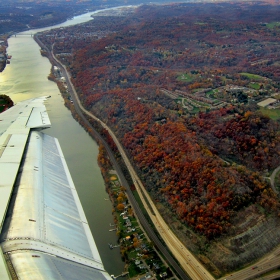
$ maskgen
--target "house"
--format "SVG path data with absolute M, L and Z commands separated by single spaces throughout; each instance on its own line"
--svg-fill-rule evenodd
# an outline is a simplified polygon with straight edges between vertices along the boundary
M 132 225 L 130 220 L 128 218 L 126 221 L 126 226 L 131 227 L 131 225 Z
M 121 216 L 125 215 L 126 213 L 126 211 L 123 212 L 119 215 Z M 124 216 L 124 217 L 125 217 L 126 216 Z
M 157 270 L 161 267 L 156 263 L 153 263 L 153 267 L 156 271 Z

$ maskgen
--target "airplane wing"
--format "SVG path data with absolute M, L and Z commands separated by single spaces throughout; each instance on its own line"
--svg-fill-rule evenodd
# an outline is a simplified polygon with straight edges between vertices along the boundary
M 90 230 L 69 171 L 57 139 L 40 132 L 40 129 L 51 125 L 44 104 L 45 98 L 38 98 L 19 103 L 0 115 L 0 214 L 1 224 L 0 243 L 1 247 L 0 270 L 6 266 L 7 276 L 3 275 L 6 271 L 0 272 L 0 277 L 4 280 L 10 275 L 12 279 L 34 280 L 41 279 L 62 279 L 66 280 L 112 279 L 105 270 Z

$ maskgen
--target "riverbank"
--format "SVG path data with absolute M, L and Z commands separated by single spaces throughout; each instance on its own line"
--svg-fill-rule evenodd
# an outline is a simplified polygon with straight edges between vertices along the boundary
M 123 270 L 124 265 L 117 250 L 111 251 L 108 247 L 108 242 L 115 245 L 117 239 L 115 235 L 108 231 L 108 225 L 113 222 L 110 202 L 103 199 L 107 196 L 104 185 L 104 181 L 97 163 L 98 148 L 95 142 L 73 118 L 65 106 L 56 85 L 47 79 L 51 66 L 48 59 L 44 58 L 40 55 L 40 48 L 31 36 L 26 36 L 22 35 L 8 38 L 9 47 L 6 51 L 14 56 L 12 62 L 0 75 L 1 82 L 0 85 L 1 93 L 5 94 L 11 97 L 15 103 L 28 99 L 44 96 L 51 96 L 46 103 L 46 108 L 52 123 L 51 128 L 44 130 L 44 133 L 56 137 L 59 141 L 61 146 L 77 190 L 101 258 L 105 268 L 110 274 L 119 275 Z M 74 19 L 75 23 L 88 20 L 89 16 L 82 16 Z M 65 25 L 74 23 L 72 21 L 68 21 Z M 32 31 L 33 34 L 38 31 Z
M 125 189 L 121 184 L 116 170 L 114 170 L 105 148 L 102 144 L 99 147 L 98 163 L 100 167 L 106 186 L 106 190 L 108 193 L 114 209 L 112 211 L 114 216 L 115 228 L 118 239 L 118 244 L 120 247 L 121 257 L 126 264 L 125 269 L 129 274 L 129 278 L 140 277 L 150 278 L 151 280 L 160 279 L 158 278 L 172 279 L 174 276 L 171 270 L 165 262 L 155 250 L 152 243 L 142 228 L 140 222 L 134 214 L 134 211 L 131 204 Z
M 7 64 L 7 55 L 6 50 L 8 46 L 7 40 L 8 36 L 4 35 L 0 36 L 0 72 L 4 71 L 5 68 Z
M 51 51 L 48 55 L 52 55 L 55 65 L 59 67 L 68 86 L 68 91 L 73 101 L 73 105 L 79 118 L 81 118 L 90 128 L 89 132 L 97 130 L 102 132 L 103 137 L 99 138 L 105 146 L 117 172 L 121 175 L 121 181 L 123 186 L 125 186 L 128 196 L 143 227 L 160 252 L 164 255 L 169 264 L 173 267 L 177 274 L 183 279 L 189 279 L 186 274 L 176 261 L 172 255 L 166 250 L 166 246 L 162 240 L 164 239 L 169 244 L 174 244 L 174 239 L 176 243 L 175 249 L 173 246 L 168 247 L 170 251 L 174 251 L 187 260 L 183 263 L 185 268 L 189 268 L 185 265 L 188 259 L 187 254 L 185 254 L 185 247 L 183 252 L 181 242 L 167 229 L 168 227 L 164 222 L 162 218 L 156 209 L 145 190 L 141 182 L 130 163 L 120 143 L 109 127 L 103 122 L 91 113 L 85 110 L 80 101 L 70 78 L 70 74 L 66 70 L 65 66 L 60 63 L 56 58 Z M 118 147 L 116 148 L 124 162 L 122 166 L 124 169 L 120 168 L 119 163 L 115 160 L 114 155 L 108 144 L 113 144 Z M 137 201 L 132 190 L 129 188 L 133 185 L 135 185 L 137 192 L 137 196 L 142 198 Z M 145 206 L 141 208 L 138 203 L 140 200 Z M 198 264 L 194 257 L 191 261 Z M 153 205 L 154 211 L 151 211 L 151 205 Z M 145 208 L 146 215 L 142 213 Z M 103 136 L 108 142 L 104 141 Z M 128 185 L 127 178 L 130 182 Z
M 73 116 L 98 143 L 100 147 L 106 147 L 109 156 L 98 155 L 101 162 L 107 166 L 101 166 L 101 171 L 106 185 L 106 189 L 110 196 L 110 199 L 113 205 L 113 210 L 116 229 L 120 247 L 122 260 L 126 262 L 126 266 L 131 277 L 148 273 L 148 277 L 153 272 L 159 278 L 161 274 L 170 277 L 175 277 L 171 272 L 166 263 L 160 258 L 158 253 L 152 248 L 147 249 L 150 243 L 148 237 L 143 238 L 144 234 L 146 236 L 137 219 L 134 215 L 135 211 L 133 210 L 130 219 L 130 223 L 124 222 L 122 213 L 124 212 L 127 205 L 119 202 L 122 200 L 127 203 L 133 198 L 134 202 L 129 204 L 131 209 L 135 209 L 136 205 L 142 203 L 134 187 L 134 195 L 138 198 L 136 203 L 135 199 L 129 186 L 133 184 L 128 171 L 113 140 L 107 131 L 101 126 L 99 122 L 93 119 L 85 118 L 75 103 L 78 102 L 71 96 L 72 86 L 69 82 L 69 78 L 61 64 L 53 57 L 50 52 L 39 39 L 35 37 L 40 46 L 45 50 L 44 56 L 50 57 L 53 66 L 50 74 L 51 80 L 56 82 L 64 99 L 64 104 L 71 112 Z M 124 173 L 129 176 L 128 180 L 132 182 L 128 184 L 123 174 Z M 135 259 L 144 256 L 146 262 Z M 107 158 L 110 158 L 112 165 L 108 163 Z M 131 191 L 130 196 L 125 192 Z M 112 180 L 112 173 L 116 179 Z M 130 230 L 126 227 L 130 225 Z M 140 239 L 137 237 L 141 235 Z
M 0 61 L 0 72 L 4 71 L 4 70 L 6 66 L 6 61 Z

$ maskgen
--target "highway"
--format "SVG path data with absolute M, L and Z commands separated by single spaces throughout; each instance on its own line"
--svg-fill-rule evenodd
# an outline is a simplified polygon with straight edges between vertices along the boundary
M 279 276 L 280 273 L 275 273 L 275 278 L 273 278 L 274 276 L 272 275 L 260 277 L 260 276 L 272 270 L 275 270 L 280 267 L 280 247 L 278 247 L 272 252 L 257 262 L 239 271 L 225 276 L 221 278 L 220 279 L 220 280 L 225 279 L 230 280 L 257 279 L 259 276 L 260 278 L 258 279 L 280 279 Z
M 256 280 L 273 280 L 280 279 L 280 272 L 277 272 L 270 274 L 266 276 L 263 276 L 259 278 L 256 278 Z
M 177 260 L 182 268 L 183 268 L 192 279 L 197 280 L 210 280 L 214 279 L 212 276 L 197 260 L 181 242 L 170 229 L 163 219 L 158 211 L 149 195 L 146 191 L 142 183 L 138 177 L 128 158 L 125 153 L 124 149 L 115 135 L 111 129 L 103 122 L 98 118 L 84 108 L 80 102 L 79 98 L 71 81 L 69 74 L 66 70 L 64 66 L 53 55 L 53 57 L 59 65 L 63 69 L 63 73 L 66 77 L 71 89 L 71 93 L 73 93 L 72 97 L 76 110 L 80 110 L 87 115 L 93 119 L 97 121 L 108 131 L 115 143 L 127 167 L 136 188 L 144 206 L 150 217 L 150 218 L 166 244 L 168 248 Z M 144 194 L 149 203 L 152 208 L 155 215 L 152 213 L 143 196 Z M 160 248 L 160 252 L 165 248 L 157 242 L 154 243 Z M 151 232 L 147 232 L 150 238 L 153 235 L 155 235 L 151 229 Z M 184 279 L 186 279 L 186 275 L 179 275 Z M 128 185 L 125 189 L 129 192 L 130 189 Z M 133 195 L 129 195 L 130 200 L 134 198 Z M 152 240 L 154 241 L 156 236 L 153 236 Z M 139 219 L 139 214 L 137 210 L 137 215 Z M 171 265 L 174 267 L 174 263 Z M 139 208 L 140 212 L 143 213 Z M 140 220 L 143 222 L 143 219 Z
M 56 58 L 51 51 L 50 61 L 60 67 L 68 85 L 69 92 L 71 95 L 76 111 L 87 125 L 91 127 L 95 132 L 97 138 L 102 142 L 106 149 L 113 165 L 119 175 L 121 183 L 126 189 L 129 199 L 138 218 L 149 237 L 166 258 L 168 262 L 182 279 L 207 280 L 214 280 L 214 278 L 180 241 L 164 221 L 153 202 L 133 168 L 122 146 L 116 136 L 108 126 L 98 118 L 84 108 L 80 102 L 80 101 L 73 85 L 69 74 L 64 66 Z M 176 259 L 180 265 L 179 266 L 158 238 L 149 223 L 144 216 L 130 189 L 130 188 L 109 146 L 104 140 L 94 129 L 84 115 L 84 114 L 97 121 L 107 130 L 114 141 L 125 163 L 142 202 L 151 220 L 170 251 Z M 219 279 L 243 280 L 248 279 L 253 279 L 269 271 L 277 268 L 280 263 L 280 248 L 278 248 L 267 257 L 249 267 L 225 276 Z M 36 38 L 38 43 L 42 48 L 43 44 Z M 274 279 L 272 278 L 262 278 L 265 279 Z
M 129 185 L 126 180 L 120 167 L 116 160 L 112 151 L 107 143 L 98 133 L 91 125 L 87 119 L 84 115 L 83 112 L 87 115 L 103 124 L 103 127 L 107 128 L 107 125 L 103 123 L 97 118 L 89 112 L 84 109 L 79 100 L 76 92 L 69 75 L 64 66 L 57 60 L 53 54 L 49 52 L 51 55 L 49 58 L 53 65 L 56 65 L 61 68 L 62 73 L 65 78 L 68 85 L 68 89 L 72 99 L 76 111 L 82 119 L 84 123 L 94 131 L 95 137 L 99 139 L 105 147 L 115 170 L 116 170 L 122 185 L 126 188 L 127 195 L 137 217 L 141 223 L 142 226 L 152 242 L 156 245 L 158 250 L 163 254 L 169 264 L 181 279 L 190 280 L 191 278 L 187 276 L 185 271 L 180 267 L 172 255 L 168 251 L 159 239 L 143 214 L 137 202 L 134 197 Z M 35 39 L 40 46 L 46 48 L 40 40 L 35 36 Z M 120 151 L 120 153 L 124 154 L 124 151 Z
M 158 248 L 165 256 L 170 264 L 177 272 L 181 279 L 206 280 L 215 280 L 212 276 L 181 242 L 170 229 L 161 216 L 137 175 L 128 158 L 122 146 L 116 136 L 108 126 L 98 118 L 84 108 L 81 104 L 68 72 L 63 64 L 57 60 L 52 51 L 49 51 L 51 62 L 61 68 L 62 73 L 65 78 L 68 85 L 68 89 L 77 112 L 83 119 L 87 125 L 91 126 L 87 119 L 83 116 L 82 112 L 91 118 L 97 121 L 107 130 L 114 141 L 125 163 L 140 197 L 145 208 L 148 213 L 150 218 L 170 251 L 178 261 L 179 265 L 169 253 L 157 237 L 153 230 L 148 223 L 134 198 L 129 186 L 124 184 L 125 180 L 124 175 L 120 176 L 121 182 L 126 189 L 129 196 L 130 202 L 134 201 L 133 206 L 136 214 L 142 225 L 150 238 Z M 114 158 L 113 154 L 111 154 L 109 158 L 113 161 L 115 167 L 117 163 Z M 35 36 L 36 40 L 42 48 L 44 44 Z M 120 168 L 117 169 L 118 174 L 122 174 Z M 149 204 L 148 206 L 143 196 L 144 194 Z M 106 148 L 108 148 L 107 144 L 105 145 L 104 140 L 99 139 L 102 141 Z M 152 207 L 152 212 L 149 208 Z M 189 278 L 186 273 L 190 276 Z
M 96 120 L 107 130 L 114 141 L 127 167 L 138 193 L 145 208 L 149 215 L 149 216 L 168 248 L 191 279 L 196 280 L 206 280 L 210 279 L 214 280 L 214 278 L 181 242 L 170 229 L 160 214 L 157 209 L 131 164 L 122 146 L 115 135 L 107 125 L 91 113 L 84 109 L 78 98 L 76 91 L 73 90 L 73 100 L 78 103 L 78 107 L 87 115 Z M 243 279 L 252 279 L 266 272 L 279 267 L 280 261 L 280 249 L 279 252 L 275 251 L 274 256 L 263 260 L 247 268 L 221 278 L 222 279 L 240 280 Z M 154 232 L 146 220 L 127 183 L 125 186 L 129 196 L 130 201 L 133 201 L 133 205 L 134 209 L 137 208 L 136 214 L 141 222 L 150 238 L 164 255 L 169 254 L 168 252 L 158 239 Z M 177 267 L 176 271 L 182 279 L 190 279 L 183 273 L 178 273 L 180 269 L 177 264 L 171 261 L 168 256 L 168 261 L 174 268 Z M 117 170 L 118 174 L 122 174 L 121 180 L 122 184 L 125 180 L 121 170 Z M 64 71 L 73 89 L 74 87 L 71 82 L 68 72 Z M 110 158 L 110 159 L 114 158 L 115 165 L 117 165 L 113 153 Z M 148 206 L 146 201 L 150 204 Z M 258 267 L 253 269 L 256 265 Z

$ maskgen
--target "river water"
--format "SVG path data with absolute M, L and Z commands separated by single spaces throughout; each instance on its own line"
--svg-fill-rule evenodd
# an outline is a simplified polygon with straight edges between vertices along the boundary
M 56 84 L 48 80 L 47 77 L 50 72 L 51 65 L 47 58 L 41 56 L 39 47 L 29 34 L 50 29 L 48 28 L 26 31 L 15 37 L 11 37 L 8 41 L 9 46 L 7 51 L 12 57 L 11 62 L 0 75 L 0 93 L 9 95 L 15 103 L 26 99 L 43 96 L 52 96 L 46 103 L 47 110 L 52 124 L 51 128 L 44 131 L 45 133 L 58 138 L 64 155 L 82 204 L 85 213 L 91 230 L 103 262 L 104 266 L 108 273 L 117 275 L 124 271 L 124 264 L 121 260 L 119 248 L 109 250 L 108 243 L 116 244 L 117 241 L 116 232 L 109 232 L 111 222 L 113 224 L 112 207 L 105 189 L 104 182 L 97 162 L 98 148 L 96 142 L 92 140 L 80 125 L 74 120 L 69 111 L 64 105 L 64 103 Z M 64 23 L 50 28 L 73 25 L 85 22 L 91 19 L 92 12 L 78 16 Z

